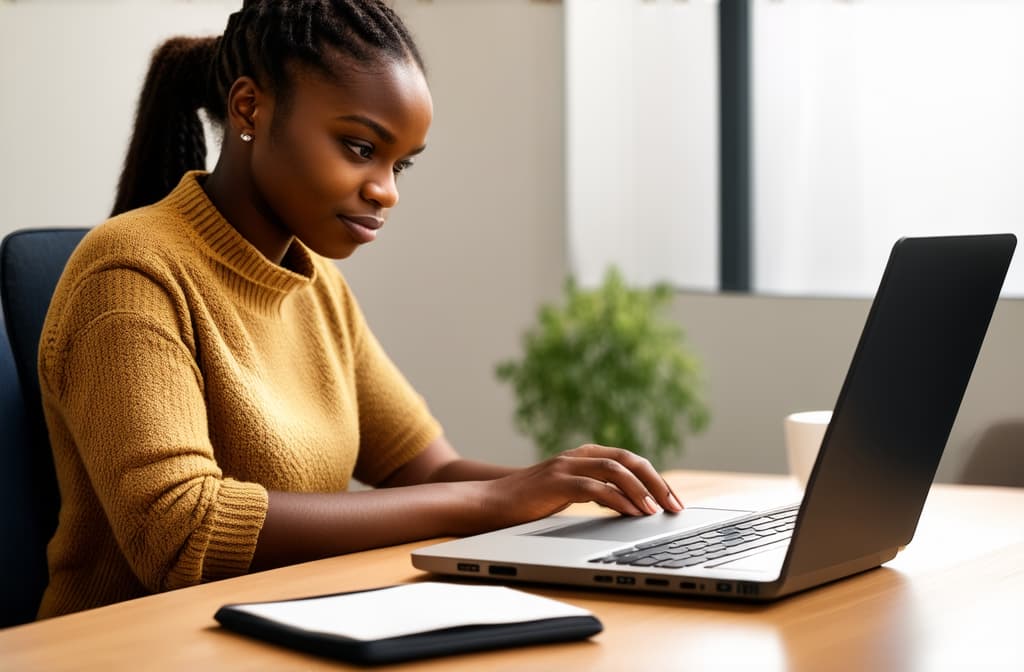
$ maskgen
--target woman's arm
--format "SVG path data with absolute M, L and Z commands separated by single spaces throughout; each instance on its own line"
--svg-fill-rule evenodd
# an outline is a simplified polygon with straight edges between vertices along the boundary
M 316 494 L 269 491 L 266 517 L 257 542 L 251 566 L 254 571 L 335 555 L 433 537 L 467 533 L 471 529 L 473 492 L 472 483 L 441 483 L 345 493 Z
M 624 450 L 588 444 L 527 468 L 511 469 L 462 459 L 442 437 L 385 481 L 381 489 L 350 493 L 309 494 L 270 492 L 268 509 L 252 561 L 253 571 L 323 557 L 440 536 L 472 534 L 525 522 L 553 514 L 576 502 L 594 501 L 626 515 L 647 515 L 662 509 L 675 512 L 683 509 L 668 485 L 646 460 Z
M 487 463 L 463 459 L 442 434 L 428 445 L 426 449 L 386 479 L 380 486 L 391 487 L 436 482 L 446 482 L 480 480 L 490 480 L 510 475 L 515 472 L 515 468 L 495 465 Z

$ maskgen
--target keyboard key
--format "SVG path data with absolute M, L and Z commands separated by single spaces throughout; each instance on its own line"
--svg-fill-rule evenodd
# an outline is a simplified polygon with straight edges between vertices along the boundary
M 634 548 L 638 549 L 643 550 L 665 545 L 666 547 L 671 541 L 671 539 L 665 539 L 664 538 L 660 539 L 654 540 L 640 544 L 635 545 Z
M 662 568 L 675 569 L 689 567 L 701 564 L 706 560 L 702 557 L 698 557 L 696 558 L 688 558 L 670 561 L 666 561 L 658 564 L 657 566 Z
M 744 543 L 731 548 L 726 552 L 719 552 L 719 557 L 728 557 L 738 555 L 745 552 L 770 545 L 790 539 L 789 535 L 783 534 L 769 538 L 761 539 L 757 541 Z M 709 559 L 718 559 L 716 558 L 711 558 L 709 554 Z
M 697 540 L 701 543 L 706 543 L 698 537 L 685 537 L 680 539 L 669 544 L 670 548 L 687 547 L 693 543 Z

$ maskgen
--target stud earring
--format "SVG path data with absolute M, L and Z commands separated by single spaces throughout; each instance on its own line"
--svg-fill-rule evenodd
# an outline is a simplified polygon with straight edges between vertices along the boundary
M 242 141 L 247 143 L 252 141 L 254 136 L 250 132 L 244 131 L 239 135 Z

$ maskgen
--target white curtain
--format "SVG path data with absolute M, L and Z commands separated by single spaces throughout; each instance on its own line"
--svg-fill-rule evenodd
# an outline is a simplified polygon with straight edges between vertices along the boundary
M 591 286 L 600 281 L 608 265 L 617 265 L 631 283 L 644 285 L 663 280 L 688 288 L 715 289 L 718 275 L 717 200 L 717 3 L 708 1 L 566 0 L 567 174 L 568 239 L 571 269 L 582 285 Z
M 788 294 L 872 295 L 891 245 L 899 236 L 1012 231 L 1024 242 L 1024 2 L 1017 0 L 759 0 L 754 3 L 753 43 L 755 194 L 755 283 L 757 291 Z M 1003 294 L 1024 295 L 1024 265 L 1016 256 Z
M 1024 0 L 752 0 L 753 268 L 755 291 L 775 294 L 872 296 L 892 244 L 901 236 L 1011 231 L 1024 241 Z M 718 275 L 717 2 L 710 0 L 566 0 L 568 242 L 571 267 L 584 284 L 595 284 L 609 265 L 617 264 L 634 284 L 666 280 L 681 288 L 716 289 Z M 1011 267 L 1004 295 L 1024 296 L 1024 250 Z

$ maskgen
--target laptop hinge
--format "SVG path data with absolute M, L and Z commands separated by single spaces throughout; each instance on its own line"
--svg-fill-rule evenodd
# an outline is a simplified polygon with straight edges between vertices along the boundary
M 778 596 L 794 593 L 845 577 L 875 568 L 895 557 L 898 549 L 894 548 L 850 561 L 794 576 L 784 576 Z

